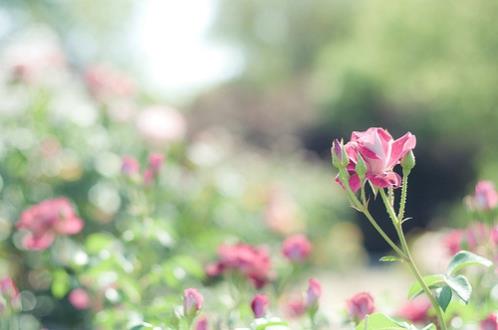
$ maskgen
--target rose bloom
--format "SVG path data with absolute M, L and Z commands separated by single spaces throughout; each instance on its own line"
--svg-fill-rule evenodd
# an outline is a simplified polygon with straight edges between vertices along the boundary
M 322 291 L 320 283 L 316 280 L 312 278 L 308 280 L 308 287 L 306 293 L 306 306 L 309 308 L 313 307 L 318 305 L 318 302 Z
M 135 87 L 133 81 L 126 75 L 104 64 L 98 64 L 87 68 L 84 74 L 84 78 L 89 90 L 94 97 L 100 101 L 107 101 L 114 98 L 125 98 L 132 97 L 135 93 Z
M 498 322 L 496 314 L 490 314 L 488 317 L 480 322 L 480 329 L 483 330 L 498 330 Z
M 498 206 L 498 194 L 492 181 L 482 181 L 478 182 L 475 188 L 475 193 L 467 199 L 470 208 L 480 211 L 485 211 L 493 209 Z
M 185 315 L 191 315 L 196 313 L 202 308 L 203 302 L 203 297 L 197 289 L 193 288 L 189 288 L 184 290 L 183 301 L 183 306 Z
M 186 133 L 186 122 L 184 118 L 177 110 L 164 106 L 152 106 L 140 112 L 138 115 L 136 123 L 138 131 L 144 140 L 155 146 L 163 146 L 182 139 Z
M 347 301 L 347 307 L 350 314 L 352 318 L 360 320 L 364 319 L 366 315 L 373 313 L 375 309 L 373 297 L 368 293 L 362 292 L 355 295 Z
M 88 294 L 85 289 L 79 288 L 78 288 L 71 291 L 68 298 L 70 303 L 77 309 L 81 310 L 86 309 L 90 306 L 90 298 Z
M 358 176 L 355 171 L 355 167 L 359 156 L 363 158 L 367 167 L 366 178 L 375 186 L 381 188 L 391 187 L 395 188 L 401 186 L 401 177 L 394 171 L 394 167 L 401 162 L 405 155 L 415 148 L 416 142 L 416 137 L 409 132 L 396 140 L 394 140 L 388 131 L 382 128 L 374 127 L 362 132 L 356 131 L 352 133 L 350 141 L 344 145 L 344 147 L 349 159 L 349 163 L 347 169 L 350 175 L 350 179 L 349 183 L 352 190 L 356 192 L 360 189 L 360 181 Z
M 431 307 L 430 301 L 425 297 L 420 297 L 409 301 L 398 310 L 397 315 L 404 319 L 414 323 L 423 323 L 427 322 L 429 317 L 428 313 Z
M 253 312 L 254 317 L 257 318 L 261 318 L 265 316 L 267 307 L 268 307 L 269 303 L 269 301 L 266 295 L 260 294 L 258 294 L 252 299 L 251 304 L 251 308 Z
M 293 262 L 302 262 L 306 260 L 309 256 L 311 252 L 312 246 L 309 240 L 303 234 L 298 234 L 287 238 L 282 245 L 282 254 L 289 260 Z
M 218 276 L 228 271 L 235 271 L 239 272 L 248 278 L 256 288 L 261 288 L 268 283 L 271 265 L 269 255 L 265 249 L 241 243 L 234 245 L 221 245 L 218 250 L 219 260 L 215 263 L 208 265 L 206 271 L 208 276 Z
M 26 230 L 27 232 L 22 241 L 24 248 L 31 250 L 43 250 L 49 247 L 58 235 L 73 235 L 78 233 L 84 228 L 84 222 L 77 216 L 73 207 L 69 201 L 65 198 L 58 198 L 43 201 L 22 212 L 21 216 L 17 224 L 17 228 Z

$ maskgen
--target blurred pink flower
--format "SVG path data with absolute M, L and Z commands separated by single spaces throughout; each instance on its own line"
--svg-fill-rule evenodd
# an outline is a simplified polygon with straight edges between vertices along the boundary
M 424 323 L 428 321 L 429 317 L 428 313 L 431 307 L 431 302 L 425 297 L 421 296 L 409 301 L 398 310 L 397 315 L 402 318 L 408 321 L 415 323 Z
M 491 314 L 485 319 L 480 322 L 480 329 L 483 330 L 498 330 L 498 322 L 497 315 L 493 313 L 494 314 Z
M 153 153 L 149 155 L 149 163 L 148 168 L 144 171 L 143 178 L 145 184 L 149 184 L 151 183 L 158 177 L 160 169 L 164 160 L 164 156 L 160 154 L 156 153 Z
M 208 320 L 206 316 L 201 316 L 197 321 L 195 326 L 195 330 L 207 330 L 208 328 Z
M 14 282 L 11 278 L 7 276 L 0 280 L 0 314 L 6 308 L 6 304 L 11 306 L 19 304 L 19 292 Z
M 443 238 L 443 242 L 450 256 L 454 255 L 458 252 L 463 249 L 475 252 L 478 248 L 484 242 L 490 240 L 495 243 L 495 236 L 494 229 L 489 229 L 485 224 L 481 223 L 475 223 L 465 229 L 456 229 L 452 230 Z
M 307 237 L 301 234 L 297 234 L 289 237 L 283 242 L 282 247 L 282 254 L 289 260 L 293 262 L 302 262 L 306 260 L 309 256 L 311 252 L 312 246 L 310 242 Z
M 307 308 L 312 308 L 317 306 L 319 302 L 319 299 L 321 295 L 322 291 L 320 283 L 315 279 L 314 280 L 313 278 L 308 280 L 308 287 L 306 293 L 306 304 Z
M 347 301 L 347 307 L 350 314 L 352 318 L 356 320 L 360 320 L 364 319 L 366 315 L 373 313 L 375 309 L 373 297 L 368 293 L 362 292 L 356 294 L 351 298 Z
M 122 173 L 128 176 L 132 176 L 138 174 L 140 170 L 140 165 L 139 163 L 134 157 L 125 155 L 122 159 L 122 164 L 121 169 Z
M 269 276 L 271 265 L 269 255 L 265 249 L 241 243 L 234 245 L 221 245 L 218 250 L 219 260 L 215 263 L 211 264 L 206 267 L 206 272 L 208 276 L 217 276 L 228 271 L 238 271 L 249 279 L 256 288 L 260 288 L 267 284 L 269 280 Z
M 269 304 L 269 301 L 266 295 L 260 294 L 256 294 L 258 295 L 255 295 L 251 302 L 251 308 L 253 312 L 254 317 L 257 318 L 261 318 L 265 316 L 267 308 Z
M 286 314 L 291 318 L 296 318 L 300 317 L 306 312 L 307 308 L 306 304 L 305 303 L 302 298 L 293 298 L 295 299 L 290 299 L 286 305 Z
M 188 288 L 184 290 L 183 297 L 183 304 L 184 312 L 186 316 L 190 316 L 194 315 L 202 308 L 203 302 L 203 297 L 197 289 L 193 288 Z
M 73 235 L 78 233 L 84 228 L 84 223 L 76 214 L 70 202 L 65 198 L 59 198 L 55 199 L 47 200 L 33 206 L 22 212 L 21 216 L 17 224 L 17 228 L 27 230 L 27 234 L 24 237 L 22 243 L 25 248 L 31 250 L 43 250 L 49 247 L 53 242 L 57 235 Z
M 357 191 L 360 187 L 360 181 L 355 169 L 356 164 L 360 155 L 364 161 L 367 167 L 366 177 L 373 185 L 382 188 L 391 187 L 395 188 L 401 186 L 401 177 L 393 170 L 395 165 L 399 164 L 406 154 L 416 147 L 416 137 L 409 132 L 395 141 L 386 129 L 374 127 L 362 132 L 356 131 L 352 133 L 351 139 L 344 147 L 349 159 L 349 163 L 347 169 L 351 176 L 349 183 L 353 191 Z
M 463 231 L 458 229 L 454 229 L 449 232 L 443 239 L 443 243 L 445 246 L 447 250 L 449 255 L 452 256 L 454 255 L 462 249 L 461 245 L 462 243 L 463 235 Z
M 135 87 L 133 81 L 126 75 L 104 64 L 98 64 L 87 68 L 84 74 L 84 78 L 91 93 L 94 97 L 100 101 L 107 101 L 116 98 L 125 98 L 132 97 L 135 93 Z
M 78 289 L 73 289 L 70 293 L 68 298 L 70 303 L 77 309 L 81 310 L 86 309 L 90 306 L 90 298 L 88 294 L 85 289 L 80 288 L 76 288 Z
M 136 124 L 139 133 L 145 141 L 157 146 L 163 146 L 182 139 L 186 132 L 186 123 L 184 118 L 177 110 L 164 106 L 153 106 L 141 111 L 138 115 Z
M 295 201 L 291 198 L 285 190 L 279 187 L 272 187 L 270 190 L 265 211 L 265 223 L 271 230 L 284 235 L 287 235 L 301 231 L 304 227 L 302 222 L 299 218 Z
M 468 200 L 469 202 L 469 207 L 473 209 L 481 211 L 485 211 L 493 209 L 498 206 L 498 192 L 496 191 L 494 183 L 490 181 L 483 180 L 478 182 L 476 186 L 474 195 L 470 196 Z

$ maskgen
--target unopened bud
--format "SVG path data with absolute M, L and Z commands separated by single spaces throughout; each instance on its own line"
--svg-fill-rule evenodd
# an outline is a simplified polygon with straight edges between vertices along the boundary
M 402 168 L 405 175 L 409 174 L 416 164 L 415 155 L 414 157 L 413 151 L 409 151 L 402 160 L 401 163 Z
M 331 150 L 332 158 L 332 163 L 336 168 L 341 169 L 339 168 L 344 168 L 348 165 L 349 161 L 349 159 L 345 150 L 342 140 L 335 139 L 332 144 Z

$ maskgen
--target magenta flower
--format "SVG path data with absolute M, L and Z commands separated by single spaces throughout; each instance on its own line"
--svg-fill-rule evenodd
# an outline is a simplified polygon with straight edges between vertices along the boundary
M 195 330 L 207 330 L 208 328 L 208 320 L 206 316 L 201 316 L 197 321 L 195 326 Z
M 485 211 L 493 209 L 498 206 L 498 194 L 495 188 L 495 184 L 490 181 L 483 181 L 478 182 L 475 188 L 475 194 L 470 197 L 470 208 L 481 211 Z
M 370 181 L 373 185 L 380 188 L 393 187 L 395 188 L 401 186 L 401 178 L 393 169 L 409 152 L 415 148 L 416 142 L 415 136 L 408 132 L 395 141 L 386 129 L 374 127 L 362 132 L 353 132 L 350 140 L 344 147 L 349 159 L 349 163 L 347 169 L 350 175 L 349 183 L 353 192 L 359 190 L 361 185 L 360 179 L 355 169 L 359 156 L 363 159 L 366 165 L 366 179 Z M 338 152 L 339 148 L 335 147 L 332 152 Z
M 265 316 L 267 308 L 269 304 L 269 301 L 266 295 L 262 294 L 258 294 L 256 295 L 255 295 L 251 302 L 251 308 L 253 312 L 255 318 L 261 318 Z
M 490 314 L 488 317 L 480 322 L 480 330 L 498 330 L 498 322 L 497 315 L 495 314 Z
M 218 250 L 219 260 L 215 263 L 211 264 L 206 267 L 206 272 L 208 276 L 218 276 L 229 271 L 237 271 L 248 278 L 257 289 L 261 288 L 268 283 L 271 265 L 269 255 L 265 249 L 245 244 L 240 243 L 235 245 L 221 245 Z
M 138 174 L 140 170 L 140 166 L 139 163 L 134 157 L 130 156 L 123 156 L 121 169 L 122 173 L 128 176 L 132 176 Z
M 309 240 L 303 234 L 294 235 L 289 237 L 283 242 L 282 247 L 282 253 L 286 258 L 292 262 L 302 262 L 306 260 L 309 256 L 311 252 L 312 246 Z
M 21 216 L 17 224 L 17 228 L 26 230 L 27 232 L 22 241 L 22 245 L 27 249 L 32 250 L 43 250 L 49 247 L 58 235 L 73 235 L 78 233 L 84 228 L 84 223 L 76 214 L 74 209 L 70 203 L 66 198 L 58 198 L 56 199 L 46 200 L 22 212 Z
M 203 303 L 203 297 L 197 289 L 193 288 L 189 288 L 184 290 L 183 299 L 183 303 L 184 313 L 187 317 L 191 317 L 197 313 L 202 307 Z
M 76 309 L 81 310 L 87 309 L 90 305 L 90 298 L 88 294 L 85 289 L 80 288 L 78 288 L 71 291 L 68 298 L 70 303 L 76 308 Z
M 402 318 L 408 321 L 415 323 L 425 323 L 429 320 L 429 315 L 428 313 L 431 307 L 431 302 L 425 297 L 421 296 L 409 301 L 398 310 L 397 315 Z
M 306 306 L 309 308 L 316 307 L 318 304 L 320 296 L 322 291 L 320 283 L 315 279 L 314 280 L 313 278 L 308 280 L 308 287 L 306 293 Z
M 164 157 L 162 154 L 156 153 L 151 153 L 149 156 L 149 168 L 153 171 L 157 173 L 160 169 L 164 161 Z
M 362 292 L 355 295 L 347 301 L 347 307 L 350 315 L 353 319 L 357 320 L 361 320 L 365 318 L 369 314 L 373 313 L 375 309 L 373 297 L 368 293 Z

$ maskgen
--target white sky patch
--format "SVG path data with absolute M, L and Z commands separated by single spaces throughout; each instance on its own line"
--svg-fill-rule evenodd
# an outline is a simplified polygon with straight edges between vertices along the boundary
M 141 69 L 144 73 L 146 87 L 172 97 L 184 97 L 231 77 L 241 69 L 242 65 L 241 57 L 235 50 L 209 41 L 206 35 L 215 13 L 215 0 L 146 0 L 141 2 L 137 8 L 132 37 L 132 44 L 137 46 L 136 54 Z

